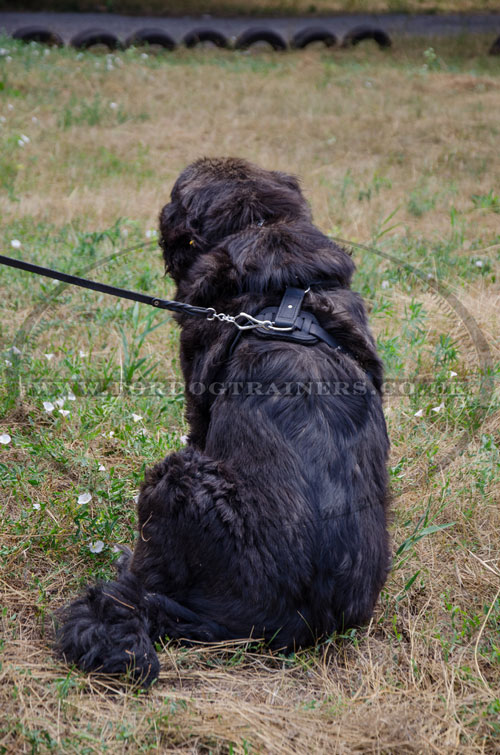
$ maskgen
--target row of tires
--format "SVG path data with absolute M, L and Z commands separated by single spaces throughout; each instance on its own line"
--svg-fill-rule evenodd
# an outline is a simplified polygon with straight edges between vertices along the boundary
M 75 35 L 70 41 L 70 45 L 78 49 L 86 49 L 98 45 L 104 46 L 111 50 L 121 49 L 132 46 L 153 45 L 169 50 L 176 48 L 177 44 L 169 34 L 159 29 L 146 28 L 135 31 L 123 42 L 114 34 L 106 30 L 94 28 L 84 30 Z M 258 43 L 267 43 L 273 50 L 280 51 L 288 49 L 288 43 L 279 32 L 264 28 L 250 28 L 239 35 L 234 42 L 219 31 L 211 28 L 197 28 L 187 33 L 182 40 L 183 45 L 190 48 L 202 43 L 210 43 L 219 48 L 231 48 L 239 50 L 245 50 Z M 334 33 L 322 27 L 307 27 L 296 33 L 290 41 L 290 47 L 294 49 L 303 49 L 313 43 L 322 43 L 327 47 L 337 46 L 339 41 Z M 374 40 L 380 48 L 389 48 L 392 43 L 388 34 L 380 28 L 365 26 L 357 26 L 347 33 L 340 42 L 343 47 L 350 47 L 368 39 Z M 18 29 L 12 35 L 15 39 L 61 47 L 64 43 L 60 35 L 49 29 L 39 26 L 31 26 Z
M 78 49 L 88 49 L 97 45 L 104 46 L 111 50 L 123 49 L 132 46 L 152 45 L 169 50 L 175 49 L 178 45 L 167 32 L 158 29 L 146 28 L 137 30 L 123 42 L 114 34 L 106 30 L 93 28 L 84 30 L 75 35 L 70 41 L 70 45 Z M 239 35 L 234 42 L 219 31 L 211 28 L 197 28 L 187 33 L 181 42 L 188 48 L 192 48 L 201 43 L 210 43 L 219 48 L 232 48 L 238 50 L 245 50 L 258 43 L 267 43 L 273 50 L 280 51 L 288 49 L 287 41 L 276 31 L 263 28 L 250 28 Z M 333 47 L 339 44 L 339 40 L 333 32 L 319 26 L 302 28 L 290 39 L 290 48 L 295 49 L 303 49 L 314 43 L 322 43 L 327 47 Z M 381 49 L 391 47 L 392 41 L 388 34 L 380 28 L 369 26 L 357 26 L 346 33 L 340 43 L 341 47 L 352 47 L 365 40 L 374 40 Z M 27 26 L 16 30 L 12 35 L 15 39 L 55 46 L 63 46 L 64 42 L 61 36 L 52 30 L 39 26 Z M 500 55 L 500 35 L 493 43 L 488 52 L 492 55 Z

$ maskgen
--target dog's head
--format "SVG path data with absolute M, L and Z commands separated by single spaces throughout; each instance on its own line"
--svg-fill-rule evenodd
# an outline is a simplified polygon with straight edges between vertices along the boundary
M 336 277 L 341 284 L 348 283 L 354 267 L 348 255 L 331 242 L 312 225 L 310 210 L 296 178 L 284 173 L 263 169 L 239 158 L 203 158 L 187 167 L 178 178 L 172 190 L 171 202 L 162 209 L 160 216 L 160 242 L 167 271 L 179 285 L 188 276 L 197 278 L 197 291 L 209 277 L 213 283 L 223 277 L 225 286 L 237 289 L 262 290 L 305 282 L 316 277 Z
M 310 219 L 310 211 L 295 177 L 276 171 L 267 171 L 244 160 L 236 158 L 203 158 L 187 167 L 178 178 L 172 190 L 171 202 L 162 209 L 160 216 L 160 241 L 167 270 L 177 282 L 196 257 L 215 247 L 225 238 L 252 226 L 257 227 L 278 221 L 289 221 L 302 217 Z

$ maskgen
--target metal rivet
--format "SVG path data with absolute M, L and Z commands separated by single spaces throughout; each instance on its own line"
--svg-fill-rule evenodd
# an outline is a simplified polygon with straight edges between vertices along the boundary
M 293 308 L 293 305 L 288 305 L 289 310 L 291 308 Z

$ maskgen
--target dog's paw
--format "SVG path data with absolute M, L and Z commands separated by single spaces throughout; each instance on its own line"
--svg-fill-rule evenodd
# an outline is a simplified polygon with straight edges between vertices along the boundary
M 147 630 L 147 618 L 142 608 L 141 592 L 138 586 L 115 582 L 89 588 L 84 596 L 68 606 L 61 614 L 62 623 L 57 634 L 56 643 L 56 650 L 69 664 L 75 664 L 84 671 L 106 674 L 126 674 L 146 688 L 159 674 L 159 662 Z

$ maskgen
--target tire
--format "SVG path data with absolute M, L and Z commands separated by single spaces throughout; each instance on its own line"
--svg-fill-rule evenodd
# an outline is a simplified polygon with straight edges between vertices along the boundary
M 489 50 L 489 54 L 492 55 L 500 55 L 500 35 L 493 43 L 490 49 Z
M 334 47 L 337 43 L 337 37 L 332 32 L 320 27 L 308 27 L 297 32 L 292 38 L 291 45 L 294 49 L 305 49 L 309 44 L 317 42 L 323 42 L 326 47 Z
M 227 38 L 221 33 L 213 29 L 205 28 L 197 28 L 186 34 L 183 39 L 184 45 L 188 48 L 192 48 L 201 43 L 206 42 L 210 42 L 218 48 L 228 48 L 229 44 Z
M 158 46 L 168 50 L 174 50 L 176 46 L 175 41 L 165 32 L 157 29 L 147 28 L 143 28 L 135 32 L 128 37 L 125 43 L 125 47 L 138 46 L 146 44 Z
M 12 37 L 17 40 L 20 40 L 27 43 L 31 42 L 35 42 L 51 46 L 55 46 L 62 47 L 64 44 L 63 40 L 59 34 L 41 26 L 26 26 L 18 29 L 13 33 Z
M 364 26 L 359 26 L 352 29 L 345 35 L 342 43 L 342 47 L 349 47 L 354 46 L 365 40 L 370 39 L 374 40 L 381 49 L 391 47 L 392 42 L 388 34 L 381 29 L 376 27 Z
M 267 29 L 252 28 L 243 32 L 237 39 L 235 43 L 235 49 L 240 50 L 247 50 L 249 47 L 258 42 L 267 42 L 275 51 L 283 51 L 287 49 L 287 44 L 281 35 L 274 31 Z
M 122 45 L 116 36 L 110 32 L 102 29 L 97 29 L 93 28 L 84 30 L 73 37 L 70 44 L 77 49 L 87 49 L 95 45 L 103 45 L 112 50 L 120 49 Z

